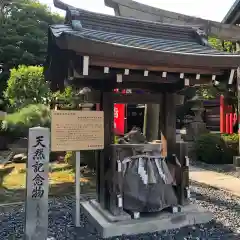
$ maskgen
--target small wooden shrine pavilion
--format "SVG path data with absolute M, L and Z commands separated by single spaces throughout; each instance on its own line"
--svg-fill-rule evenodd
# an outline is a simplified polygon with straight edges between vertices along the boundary
M 113 155 L 112 145 L 114 144 L 113 124 L 114 112 L 113 114 L 114 103 L 133 103 L 140 104 L 155 103 L 160 104 L 159 129 L 161 133 L 162 151 L 163 156 L 171 156 L 175 154 L 179 157 L 181 164 L 178 183 L 179 188 L 178 195 L 179 204 L 184 204 L 187 200 L 188 174 L 188 165 L 184 154 L 180 153 L 176 138 L 176 115 L 177 93 L 184 88 L 197 84 L 203 84 L 228 80 L 232 69 L 237 69 L 240 63 L 240 56 L 218 51 L 210 46 L 203 32 L 194 27 L 165 24 L 122 17 L 111 16 L 87 11 L 70 6 L 59 1 L 55 0 L 55 6 L 66 11 L 65 23 L 50 26 L 48 36 L 48 56 L 46 70 L 46 79 L 51 82 L 51 90 L 63 90 L 67 83 L 81 87 L 90 87 L 95 98 L 90 100 L 101 104 L 101 109 L 104 113 L 104 150 L 100 152 L 97 164 L 97 189 L 98 201 L 104 209 L 109 210 L 114 216 L 121 213 L 122 207 L 117 204 L 117 193 L 114 191 L 117 177 L 117 162 Z M 145 92 L 141 94 L 134 93 L 124 94 L 113 92 L 115 88 L 122 89 L 141 89 Z M 110 173 L 110 177 L 106 178 L 106 173 Z

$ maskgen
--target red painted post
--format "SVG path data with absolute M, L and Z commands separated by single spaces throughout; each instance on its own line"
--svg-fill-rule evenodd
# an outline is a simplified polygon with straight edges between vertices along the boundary
M 233 115 L 233 124 L 235 125 L 238 119 L 237 118 L 237 114 L 235 112 Z
M 225 121 L 224 106 L 224 97 L 222 94 L 220 97 L 220 131 L 221 133 L 225 133 L 225 128 L 226 130 L 225 125 Z
M 225 133 L 229 134 L 230 133 L 229 128 L 229 113 L 226 113 L 225 121 L 226 123 L 226 129 Z
M 233 115 L 232 111 L 229 115 L 229 133 L 232 134 L 233 134 Z

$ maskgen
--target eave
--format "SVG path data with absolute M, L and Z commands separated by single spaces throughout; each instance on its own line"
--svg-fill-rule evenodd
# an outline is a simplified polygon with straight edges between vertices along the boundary
M 144 64 L 155 66 L 163 65 L 168 66 L 188 67 L 201 68 L 206 68 L 225 69 L 229 69 L 238 68 L 240 61 L 240 55 L 229 55 L 225 54 L 221 55 L 213 55 L 199 54 L 183 53 L 160 51 L 161 50 L 155 51 L 147 49 L 143 49 L 132 47 L 128 47 L 116 44 L 112 44 L 93 39 L 88 39 L 68 33 L 64 33 L 56 39 L 56 42 L 61 49 L 70 50 L 74 51 L 81 55 L 96 56 L 124 61 L 130 64 L 133 62 L 135 63 Z
M 222 21 L 222 23 L 227 24 L 235 24 L 239 23 L 240 17 L 240 0 L 236 0 Z

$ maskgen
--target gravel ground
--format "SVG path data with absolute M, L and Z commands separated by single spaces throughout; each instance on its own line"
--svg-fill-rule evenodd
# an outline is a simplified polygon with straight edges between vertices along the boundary
M 235 197 L 225 192 L 194 183 L 192 183 L 191 186 L 193 202 L 198 204 L 214 213 L 214 220 L 207 224 L 197 225 L 171 231 L 133 236 L 124 236 L 110 240 L 188 240 L 192 239 L 199 240 L 240 240 L 240 198 Z M 55 199 L 51 199 L 49 205 L 50 205 L 49 214 L 49 237 L 53 237 L 54 240 L 81 240 L 79 239 L 90 240 L 101 239 L 87 221 L 83 215 L 82 217 L 82 227 L 77 230 L 74 229 L 72 211 L 73 213 L 74 202 L 72 198 L 66 197 L 67 198 Z M 24 218 L 24 208 L 20 206 L 11 209 L 2 207 L 0 215 L 0 240 L 22 239 Z
M 190 161 L 190 164 L 193 166 L 202 168 L 208 170 L 217 172 L 222 173 L 233 176 L 234 177 L 240 178 L 240 169 L 236 170 L 237 169 L 232 166 L 234 165 L 224 165 L 218 164 L 220 165 L 214 164 L 207 164 L 202 162 L 196 161 Z

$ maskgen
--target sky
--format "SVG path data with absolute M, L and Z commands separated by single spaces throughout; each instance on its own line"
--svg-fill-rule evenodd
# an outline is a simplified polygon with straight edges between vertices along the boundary
M 227 0 L 223 1 L 217 0 L 135 0 L 138 2 L 149 5 L 155 7 L 171 11 L 188 15 L 221 22 L 225 16 L 235 0 Z M 104 6 L 104 0 L 61 0 L 67 3 L 72 6 L 95 12 L 109 14 L 113 15 L 114 13 L 113 9 Z M 53 7 L 52 0 L 40 0 L 40 2 L 47 4 L 52 10 L 62 14 L 64 13 Z

